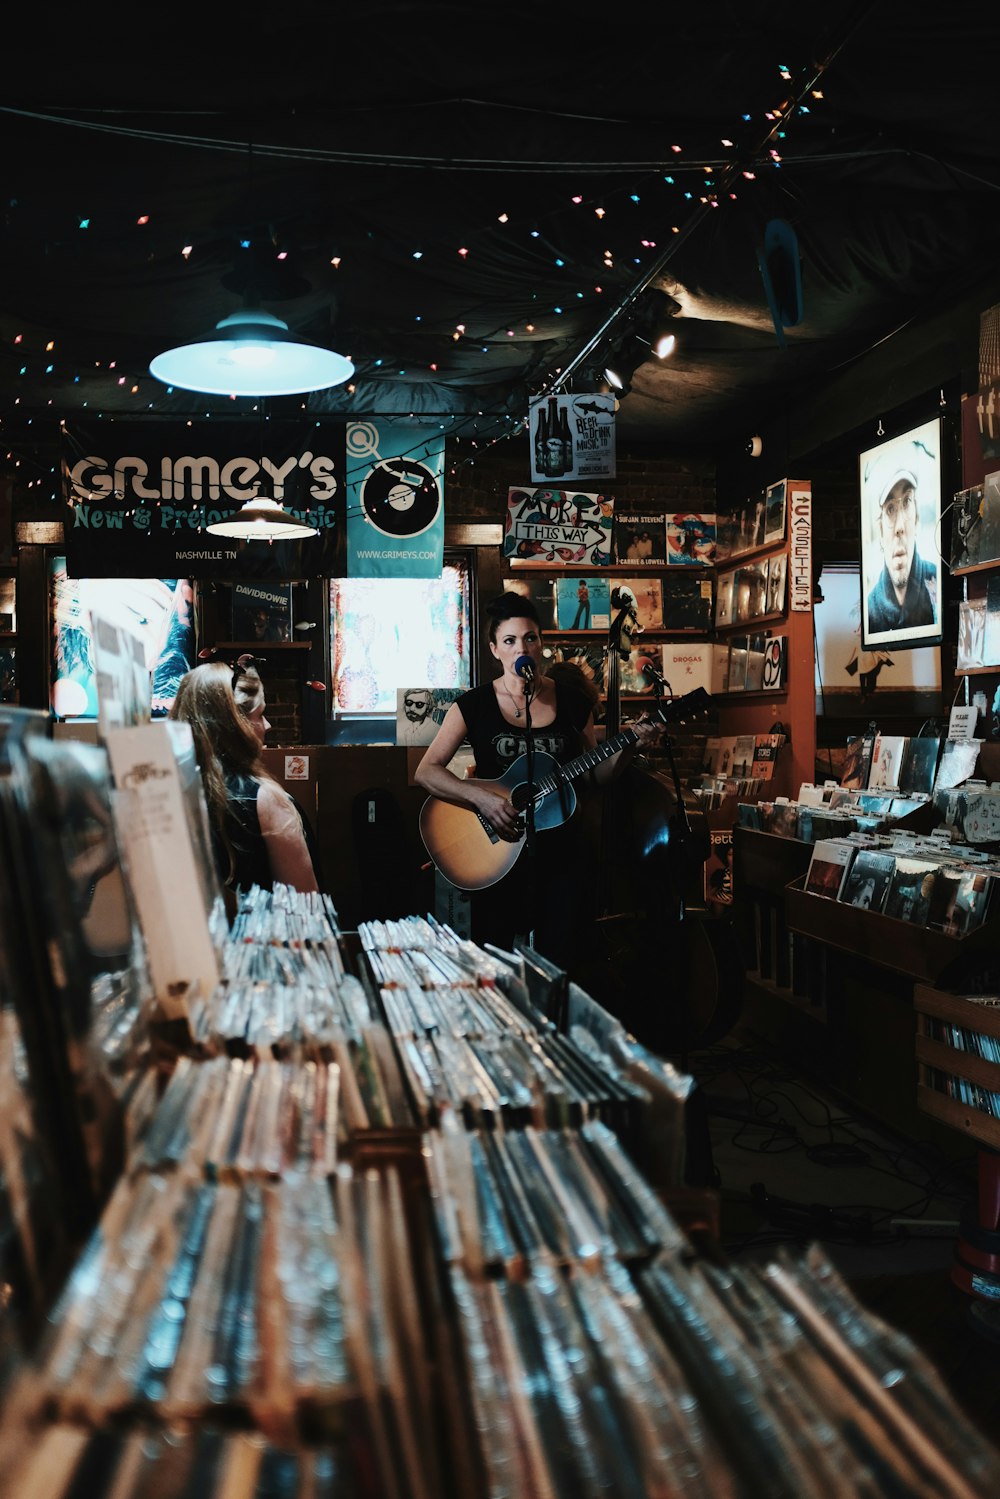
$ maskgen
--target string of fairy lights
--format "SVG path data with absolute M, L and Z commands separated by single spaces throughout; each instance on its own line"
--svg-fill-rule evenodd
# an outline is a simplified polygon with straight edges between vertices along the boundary
M 533 310 L 523 319 L 481 331 L 471 310 L 447 329 L 430 327 L 422 310 L 413 311 L 413 330 L 422 341 L 441 344 L 442 352 L 422 362 L 360 357 L 358 375 L 343 390 L 352 399 L 364 385 L 410 378 L 434 386 L 437 375 L 445 386 L 448 344 L 472 348 L 487 357 L 497 348 L 540 344 L 543 352 L 567 342 L 558 325 L 570 314 L 593 309 L 605 336 L 617 312 L 628 308 L 670 256 L 669 242 L 682 240 L 706 214 L 726 207 L 766 172 L 782 168 L 788 128 L 794 118 L 808 117 L 824 96 L 818 81 L 842 42 L 821 64 L 809 63 L 795 78 L 789 66 L 775 65 L 782 96 L 758 117 L 743 112 L 732 134 L 721 136 L 717 155 L 671 143 L 667 162 L 497 162 L 454 155 L 447 158 L 367 156 L 330 150 L 300 151 L 255 142 L 254 153 L 276 161 L 304 159 L 369 166 L 412 166 L 427 170 L 501 170 L 518 174 L 603 175 L 602 193 L 582 189 L 554 196 L 544 215 L 527 218 L 500 200 L 490 221 L 472 226 L 451 246 L 422 241 L 399 251 L 433 276 L 446 257 L 472 268 L 497 233 L 520 240 L 540 278 L 525 299 Z M 63 359 L 57 333 L 38 333 L 21 327 L 3 340 L 16 365 L 8 409 L 0 423 L 31 425 L 48 410 L 80 413 L 104 422 L 150 414 L 174 417 L 163 401 L 174 393 L 145 371 L 137 373 L 122 356 L 91 360 L 81 367 Z M 436 428 L 459 451 L 448 471 L 451 475 L 527 427 L 529 401 L 558 389 L 573 375 L 581 360 L 564 354 L 560 363 L 543 373 L 526 366 L 536 384 L 515 383 L 526 391 L 521 411 L 512 411 L 510 398 L 464 412 L 397 411 L 389 414 L 350 406 L 323 414 L 326 421 L 340 425 L 360 417 Z M 142 261 L 199 263 L 199 245 L 194 235 L 167 246 L 174 224 L 159 225 L 152 205 L 139 203 L 127 222 L 103 221 L 96 212 L 68 212 L 65 234 L 132 236 Z M 48 115 L 68 128 L 95 129 L 192 149 L 246 152 L 246 144 L 222 138 L 148 131 L 66 115 Z M 262 420 L 260 402 L 232 397 L 218 405 L 206 405 L 194 421 Z M 43 469 L 15 442 L 5 457 L 14 470 L 38 468 L 30 479 L 24 471 L 18 481 L 27 492 L 53 484 L 56 466 Z M 41 408 L 23 409 L 17 381 L 60 384 Z M 351 250 L 339 243 L 325 257 L 335 277 L 350 272 Z M 264 250 L 282 264 L 295 256 L 276 226 Z M 135 398 L 132 406 L 92 400 L 96 381 L 107 394 L 109 379 L 116 397 Z M 238 249 L 259 254 L 260 241 L 244 235 Z M 559 247 L 571 236 L 585 248 L 574 255 Z M 626 275 L 631 282 L 623 297 L 614 289 Z M 357 254 L 373 232 L 359 230 Z M 298 409 L 309 414 L 311 402 L 304 397 Z M 0 113 L 30 114 L 0 105 Z M 592 228 L 578 232 L 585 219 Z

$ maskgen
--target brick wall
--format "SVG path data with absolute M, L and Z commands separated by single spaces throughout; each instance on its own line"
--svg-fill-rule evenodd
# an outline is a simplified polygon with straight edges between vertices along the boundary
M 828 470 L 817 469 L 803 476 L 812 479 L 814 545 L 823 561 L 840 563 L 858 561 L 860 540 L 858 479 L 856 474 L 846 469 Z
M 603 482 L 588 481 L 589 490 L 612 493 L 621 507 L 715 512 L 715 462 L 708 457 L 680 455 L 658 447 L 619 449 L 616 479 Z M 446 517 L 449 522 L 503 520 L 509 487 L 528 485 L 530 472 L 527 438 L 521 435 L 481 451 L 462 440 L 449 445 L 445 490 Z

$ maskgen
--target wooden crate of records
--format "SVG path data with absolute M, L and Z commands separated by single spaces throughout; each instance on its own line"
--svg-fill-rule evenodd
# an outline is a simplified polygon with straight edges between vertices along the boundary
M 1000 994 L 965 997 L 918 984 L 914 992 L 917 1022 L 916 1053 L 918 1068 L 918 1107 L 941 1122 L 995 1149 L 1000 1149 Z

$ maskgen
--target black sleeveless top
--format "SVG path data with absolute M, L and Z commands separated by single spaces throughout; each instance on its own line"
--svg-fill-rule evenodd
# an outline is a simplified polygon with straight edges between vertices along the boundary
M 534 864 L 520 857 L 506 876 L 492 886 L 471 895 L 472 937 L 477 943 L 491 942 L 510 952 L 516 937 L 533 929 L 536 948 L 560 966 L 568 968 L 587 906 L 587 890 L 590 868 L 582 847 L 577 817 L 569 817 L 563 824 L 538 834 Z M 491 682 L 458 697 L 457 702 L 467 727 L 479 779 L 497 780 L 526 749 L 523 722 L 511 725 L 503 716 Z M 556 681 L 556 714 L 552 723 L 533 731 L 534 746 L 563 765 L 584 749 L 582 731 L 592 710 L 589 700 L 567 683 Z
M 260 826 L 257 802 L 261 782 L 251 775 L 235 771 L 226 773 L 228 800 L 226 811 L 226 831 L 232 851 L 231 858 L 222 840 L 213 828 L 213 848 L 220 880 L 226 888 L 248 890 L 253 884 L 271 890 L 274 883 L 266 840 Z M 318 885 L 322 889 L 318 852 L 310 824 L 298 803 L 289 794 L 289 799 L 299 815 Z
M 228 771 L 225 776 L 228 798 L 225 815 L 225 832 L 230 846 L 228 850 L 218 833 L 213 827 L 213 845 L 217 869 L 223 885 L 231 889 L 249 889 L 253 884 L 268 889 L 274 887 L 266 842 L 260 827 L 257 805 L 260 782 L 248 774 Z
M 492 682 L 473 689 L 456 699 L 465 722 L 476 765 L 475 775 L 482 779 L 497 779 L 526 749 L 524 730 L 520 724 L 510 724 L 503 716 Z M 558 763 L 564 764 L 583 750 L 582 732 L 592 708 L 584 695 L 557 680 L 556 685 L 556 714 L 552 723 L 533 730 L 534 750 L 551 755 Z

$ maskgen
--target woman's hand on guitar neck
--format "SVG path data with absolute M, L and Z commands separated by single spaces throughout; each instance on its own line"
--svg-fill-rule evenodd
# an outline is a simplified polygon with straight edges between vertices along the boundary
M 662 733 L 662 724 L 645 716 L 629 724 L 638 737 L 638 749 L 641 750 L 658 741 Z
M 592 779 L 598 785 L 606 784 L 624 771 L 636 753 L 640 753 L 656 741 L 662 732 L 662 727 L 657 721 L 644 717 L 628 724 L 628 728 L 635 733 L 637 742 L 628 744 L 611 758 L 592 772 Z

